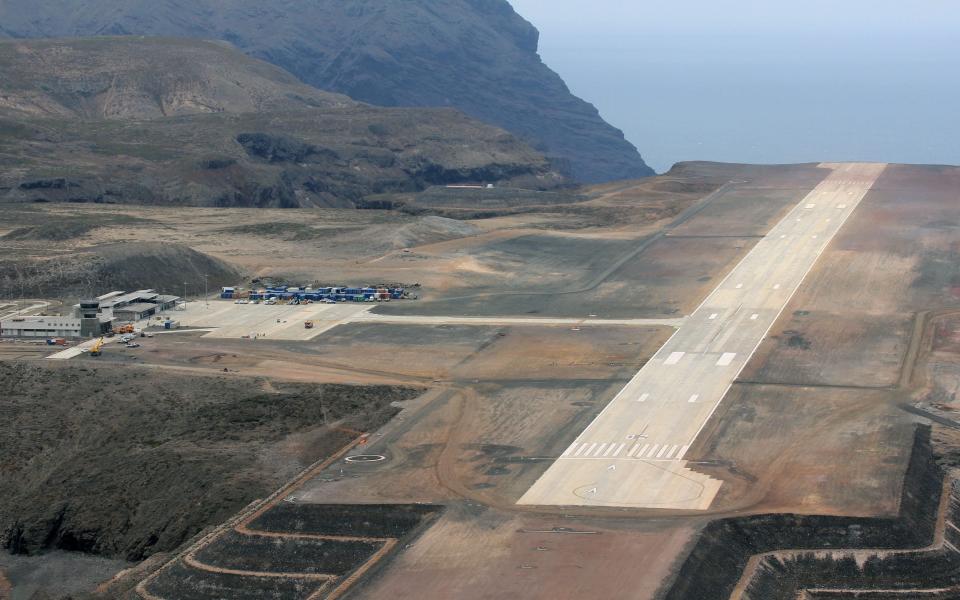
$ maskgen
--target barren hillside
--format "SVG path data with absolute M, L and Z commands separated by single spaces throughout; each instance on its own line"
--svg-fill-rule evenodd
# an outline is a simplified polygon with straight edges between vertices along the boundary
M 428 185 L 461 182 L 522 182 L 525 187 L 553 187 L 562 181 L 542 155 L 509 134 L 450 109 L 376 108 L 305 86 L 283 70 L 243 55 L 226 44 L 188 40 L 129 38 L 0 42 L 0 79 L 6 83 L 0 97 L 0 200 L 26 202 L 47 201 L 265 207 L 334 206 L 349 207 L 368 194 L 420 190 Z
M 539 34 L 535 27 L 516 14 L 507 0 L 296 0 L 266 3 L 255 0 L 177 2 L 170 0 L 49 0 L 42 2 L 7 0 L 0 4 L 0 36 L 28 38 L 115 35 L 170 36 L 227 40 L 246 53 L 279 65 L 309 84 L 381 106 L 451 107 L 515 134 L 549 156 L 553 163 L 580 181 L 593 182 L 653 175 L 652 171 L 620 131 L 604 121 L 594 106 L 573 95 L 560 77 L 542 62 L 537 52 Z

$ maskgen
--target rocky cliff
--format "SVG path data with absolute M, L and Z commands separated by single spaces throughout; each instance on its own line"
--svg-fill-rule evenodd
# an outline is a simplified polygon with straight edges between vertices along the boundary
M 515 13 L 506 0 L 292 0 L 265 3 L 259 0 L 233 0 L 228 7 L 216 0 L 197 0 L 187 3 L 165 0 L 6 0 L 0 4 L 0 37 L 64 37 L 98 35 L 141 35 L 195 37 L 226 40 L 247 53 L 280 66 L 317 88 L 344 93 L 355 99 L 383 106 L 447 106 L 508 130 L 546 154 L 555 165 L 581 181 L 592 182 L 639 177 L 654 174 L 622 133 L 602 120 L 595 107 L 572 95 L 560 77 L 545 65 L 537 54 L 538 30 Z
M 377 108 L 307 86 L 280 68 L 246 56 L 224 43 L 169 38 L 101 37 L 65 40 L 1 41 L 0 51 L 0 200 L 26 202 L 51 201 L 271 207 L 333 206 L 352 207 L 369 194 L 422 190 L 430 185 L 464 182 L 514 182 L 525 187 L 548 188 L 563 182 L 543 155 L 512 135 L 447 108 Z

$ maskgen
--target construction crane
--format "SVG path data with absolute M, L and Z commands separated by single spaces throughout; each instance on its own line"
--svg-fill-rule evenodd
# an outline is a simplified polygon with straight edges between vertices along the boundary
M 91 348 L 89 355 L 96 357 L 101 356 L 102 352 L 102 348 L 105 342 L 104 337 L 100 337 L 94 344 Z

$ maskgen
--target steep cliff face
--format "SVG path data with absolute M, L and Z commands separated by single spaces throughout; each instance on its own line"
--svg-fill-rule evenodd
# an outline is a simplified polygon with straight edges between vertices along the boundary
M 645 176 L 653 173 L 621 132 L 603 121 L 593 106 L 572 95 L 560 77 L 543 64 L 537 53 L 538 31 L 502 0 L 288 0 L 266 3 L 259 0 L 234 0 L 227 8 L 216 0 L 197 0 L 187 3 L 164 0 L 8 0 L 0 4 L 0 35 L 15 37 L 56 37 L 102 35 L 140 35 L 197 37 L 227 40 L 247 53 L 280 66 L 317 88 L 343 93 L 355 99 L 384 106 L 448 106 L 512 132 L 546 154 L 558 166 L 580 181 L 591 182 Z
M 564 182 L 540 153 L 506 132 L 447 108 L 390 108 L 370 106 L 305 85 L 280 68 L 242 54 L 225 43 L 177 38 L 120 37 L 61 40 L 0 41 L 0 201 L 25 202 L 50 201 L 274 207 L 350 207 L 372 193 L 418 191 L 430 185 L 464 182 L 513 182 L 525 187 L 548 188 Z

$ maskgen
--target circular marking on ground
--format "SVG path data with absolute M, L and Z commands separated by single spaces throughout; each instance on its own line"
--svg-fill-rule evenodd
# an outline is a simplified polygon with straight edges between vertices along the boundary
M 386 460 L 386 457 L 381 455 L 356 455 L 354 456 L 350 456 L 345 459 L 346 462 L 355 463 L 378 462 Z

